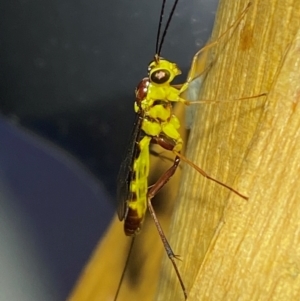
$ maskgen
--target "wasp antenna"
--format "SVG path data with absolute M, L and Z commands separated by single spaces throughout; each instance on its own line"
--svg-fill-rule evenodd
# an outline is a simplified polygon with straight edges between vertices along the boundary
M 160 30 L 161 32 L 162 18 L 163 20 L 164 11 L 166 0 L 163 0 L 160 14 L 158 28 L 156 42 L 156 46 L 155 53 L 158 54 L 159 52 L 158 47 L 159 49 Z
M 178 1 L 179 0 L 175 0 L 175 2 L 174 3 L 168 19 L 162 35 L 161 42 L 160 40 L 159 46 L 156 52 L 159 56 L 160 55 L 163 43 L 168 29 L 172 18 L 176 8 Z M 165 4 L 165 0 L 163 4 L 164 6 Z M 161 24 L 160 25 L 161 27 Z

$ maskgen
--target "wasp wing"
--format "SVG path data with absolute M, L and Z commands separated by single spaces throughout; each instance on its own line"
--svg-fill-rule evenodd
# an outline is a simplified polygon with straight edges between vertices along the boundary
M 122 161 L 118 175 L 117 182 L 117 196 L 118 206 L 117 211 L 119 219 L 122 220 L 126 217 L 128 208 L 127 207 L 127 201 L 131 198 L 130 185 L 131 181 L 133 177 L 133 169 L 134 159 L 136 158 L 139 151 L 138 142 L 140 141 L 142 132 L 141 129 L 143 117 L 140 113 L 136 113 L 136 117 L 130 138 L 127 149 L 126 150 L 125 155 Z

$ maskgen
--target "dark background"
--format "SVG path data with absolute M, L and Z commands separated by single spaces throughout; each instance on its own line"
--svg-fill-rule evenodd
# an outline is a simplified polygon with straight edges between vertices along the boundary
M 112 217 L 114 205 L 117 173 L 134 118 L 133 107 L 135 86 L 147 73 L 147 65 L 153 59 L 161 0 L 114 0 L 106 1 L 58 0 L 50 1 L 24 0 L 19 1 L 3 1 L 0 5 L 0 58 L 1 62 L 0 83 L 0 110 L 2 114 L 0 121 L 0 185 L 6 209 L 15 206 L 11 214 L 20 217 L 20 223 L 28 225 L 29 239 L 36 244 L 36 252 L 43 255 L 41 262 L 50 275 L 41 289 L 49 292 L 49 300 L 65 299 L 80 271 Z M 161 55 L 179 64 L 184 73 L 183 82 L 195 52 L 203 46 L 210 34 L 218 0 L 180 0 L 166 38 Z M 172 1 L 166 5 L 167 15 Z M 32 296 L 27 300 L 36 300 Z

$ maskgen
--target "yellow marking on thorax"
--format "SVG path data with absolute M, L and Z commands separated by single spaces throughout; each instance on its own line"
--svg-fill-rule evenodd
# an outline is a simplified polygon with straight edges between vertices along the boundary
M 152 100 L 164 100 L 172 102 L 175 102 L 180 101 L 180 95 L 181 91 L 173 87 L 168 84 L 158 86 L 151 83 L 150 82 L 148 89 L 147 95 L 147 99 Z

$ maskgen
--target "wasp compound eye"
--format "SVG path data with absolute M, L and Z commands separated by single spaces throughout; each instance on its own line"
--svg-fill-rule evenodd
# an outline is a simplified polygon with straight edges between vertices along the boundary
M 152 72 L 151 71 L 150 78 L 151 82 L 158 84 L 161 84 L 166 82 L 170 79 L 170 75 L 171 75 L 169 71 L 165 69 L 158 69 Z

